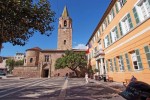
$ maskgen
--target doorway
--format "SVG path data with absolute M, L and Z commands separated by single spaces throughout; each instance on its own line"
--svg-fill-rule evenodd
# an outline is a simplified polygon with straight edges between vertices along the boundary
M 48 69 L 44 69 L 43 77 L 48 78 L 49 74 L 49 70 Z

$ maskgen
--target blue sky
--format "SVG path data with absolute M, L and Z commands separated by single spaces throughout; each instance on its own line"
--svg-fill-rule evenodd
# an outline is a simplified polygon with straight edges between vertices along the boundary
M 56 22 L 54 23 L 53 24 L 55 28 L 55 29 L 52 33 L 52 35 L 48 37 L 44 35 L 40 35 L 38 32 L 34 34 L 34 36 L 30 38 L 26 45 L 24 46 L 13 46 L 13 45 L 9 43 L 5 43 L 3 44 L 4 48 L 1 51 L 0 56 L 14 56 L 16 52 L 26 53 L 25 52 L 25 50 L 31 48 L 39 46 L 41 49 L 56 49 L 57 47 L 57 42 L 58 24 L 58 19 L 62 13 L 65 5 L 67 6 L 69 14 L 73 21 L 73 48 L 78 47 L 82 48 L 87 42 L 92 34 L 97 25 L 109 4 L 111 0 L 50 0 L 52 11 L 53 9 L 56 13 L 55 18 L 57 18 Z

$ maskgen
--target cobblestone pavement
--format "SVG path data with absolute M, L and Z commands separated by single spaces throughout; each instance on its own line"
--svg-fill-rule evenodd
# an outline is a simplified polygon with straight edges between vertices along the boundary
M 125 100 L 117 94 L 119 93 L 117 92 L 121 91 L 121 88 L 123 91 L 121 84 L 113 82 L 111 83 L 105 83 L 101 81 L 89 80 L 91 81 L 87 84 L 85 84 L 85 80 L 82 78 L 69 78 L 69 79 L 65 81 L 64 78 L 42 78 L 40 79 L 26 79 L 18 80 L 14 79 L 4 80 L 0 80 L 0 100 Z
M 68 87 L 66 91 L 67 91 L 66 94 L 65 100 L 126 100 L 124 99 L 120 96 L 119 97 L 118 92 L 120 92 L 122 88 L 121 84 L 113 83 L 115 82 L 110 83 L 106 83 L 101 81 L 102 82 L 98 81 L 90 80 L 91 81 L 87 84 L 85 84 L 84 79 L 72 79 L 68 81 Z

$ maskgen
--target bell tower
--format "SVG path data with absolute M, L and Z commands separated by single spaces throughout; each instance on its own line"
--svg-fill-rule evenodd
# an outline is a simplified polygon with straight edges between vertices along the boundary
M 58 38 L 57 49 L 60 50 L 68 50 L 66 49 L 71 50 L 72 48 L 72 20 L 69 16 L 67 9 L 67 7 L 65 6 L 62 14 L 60 18 L 59 17 L 58 32 Z

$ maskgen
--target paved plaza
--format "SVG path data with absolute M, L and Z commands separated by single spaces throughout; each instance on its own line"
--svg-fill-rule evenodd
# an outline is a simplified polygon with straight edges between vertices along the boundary
M 66 80 L 62 77 L 58 77 L 60 78 L 46 78 L 36 79 L 38 78 L 32 79 L 1 79 L 0 82 L 0 100 L 125 100 L 117 94 L 119 93 L 117 92 L 121 91 L 121 84 L 107 82 L 107 83 L 102 82 L 93 80 L 88 80 L 91 81 L 87 84 L 85 84 L 85 82 L 84 78 L 70 78 L 67 80 Z

